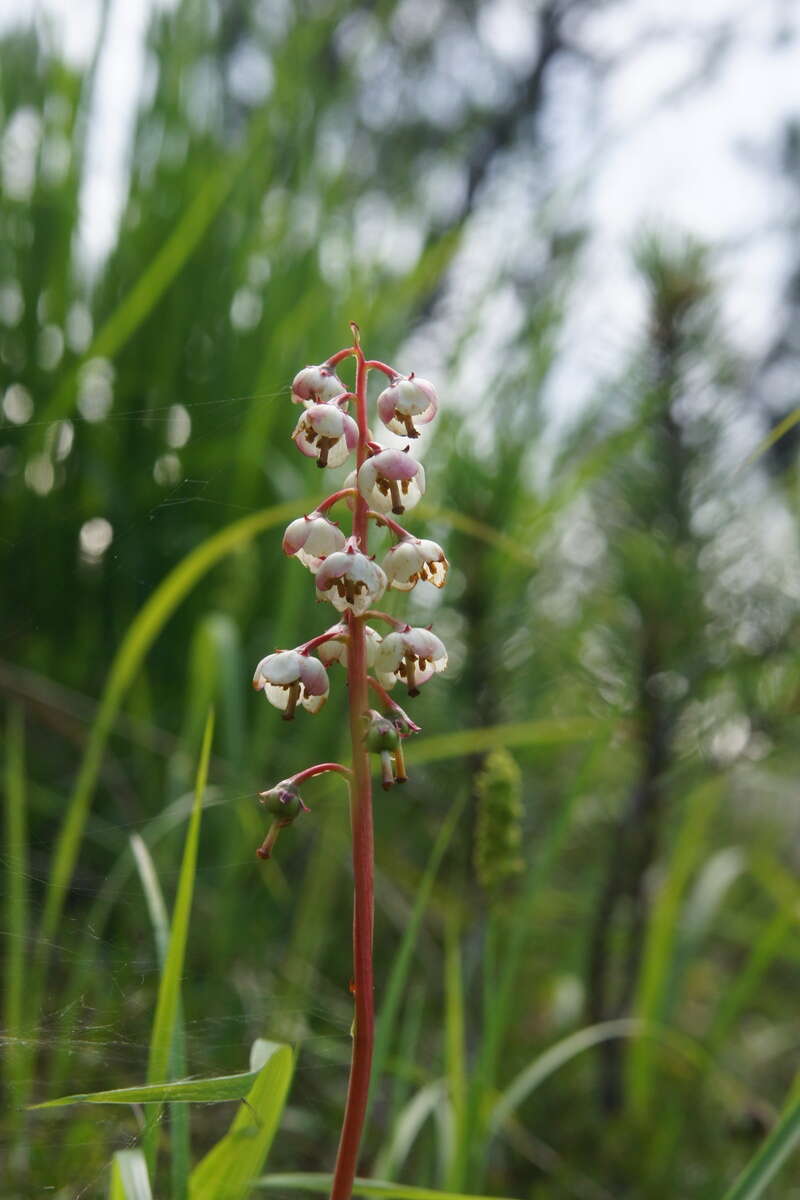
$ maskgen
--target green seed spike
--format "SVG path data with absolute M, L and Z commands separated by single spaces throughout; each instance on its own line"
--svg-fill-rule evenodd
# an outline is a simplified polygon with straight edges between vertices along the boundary
M 521 772 L 515 760 L 508 750 L 501 748 L 489 752 L 477 780 L 478 809 L 474 853 L 474 864 L 479 883 L 489 895 L 491 902 L 499 899 L 501 890 L 523 871 L 524 863 L 520 850 L 522 839 L 522 825 Z

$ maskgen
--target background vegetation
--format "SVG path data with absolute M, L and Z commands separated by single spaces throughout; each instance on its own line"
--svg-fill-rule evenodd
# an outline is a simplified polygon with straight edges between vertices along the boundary
M 242 1073 L 254 1038 L 295 1043 L 299 1061 L 268 1169 L 274 1173 L 331 1169 L 349 1061 L 350 895 L 346 810 L 336 781 L 308 787 L 312 816 L 287 832 L 268 867 L 253 857 L 265 827 L 254 793 L 331 752 L 344 739 L 342 679 L 322 714 L 287 726 L 247 688 L 255 661 L 322 628 L 306 573 L 280 556 L 282 526 L 318 495 L 319 479 L 292 447 L 288 385 L 295 371 L 346 344 L 348 319 L 359 320 L 369 354 L 436 378 L 444 413 L 425 454 L 431 485 L 423 526 L 449 549 L 453 578 L 442 598 L 414 597 L 417 622 L 434 619 L 451 652 L 451 671 L 419 696 L 410 785 L 377 799 L 378 1059 L 363 1173 L 422 1186 L 523 1198 L 721 1198 L 775 1125 L 793 1082 L 798 1038 L 797 589 L 796 286 L 766 360 L 751 361 L 729 343 L 713 258 L 670 229 L 641 236 L 634 254 L 647 319 L 612 373 L 597 369 L 590 406 L 551 436 L 587 228 L 541 183 L 558 117 L 548 90 L 574 54 L 586 5 L 550 0 L 529 9 L 534 48 L 524 70 L 510 73 L 481 32 L 490 6 L 482 3 L 262 4 L 184 0 L 152 20 L 119 235 L 108 257 L 90 271 L 76 241 L 99 52 L 84 70 L 65 62 L 48 30 L 8 32 L 3 43 L 0 315 L 4 762 L 4 1196 L 104 1196 L 111 1153 L 140 1141 L 143 1109 L 79 1107 L 28 1113 L 34 1101 L 144 1082 L 168 919 L 175 900 L 207 708 L 217 712 L 181 991 L 180 1075 Z M 199 1158 L 231 1123 L 230 1105 L 191 1106 L 192 1157 Z M 785 183 L 797 185 L 796 135 L 786 131 Z M 787 1170 L 755 1196 L 798 1196 Z M 526 199 L 510 218 L 497 194 L 512 181 Z M 188 1135 L 173 1111 L 172 1150 Z M 169 1141 L 159 1161 L 165 1195 Z

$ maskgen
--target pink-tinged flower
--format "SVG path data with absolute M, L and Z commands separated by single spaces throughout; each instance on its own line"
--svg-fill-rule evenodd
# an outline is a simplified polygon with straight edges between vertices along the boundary
M 257 690 L 263 690 L 268 701 L 281 711 L 284 719 L 289 720 L 293 718 L 298 703 L 312 714 L 318 712 L 324 704 L 329 694 L 329 680 L 324 665 L 315 658 L 302 654 L 295 650 L 276 652 L 265 657 L 258 664 L 253 679 L 253 687 Z
M 444 670 L 447 665 L 447 654 L 445 646 L 439 638 L 427 629 L 415 627 L 403 632 L 399 631 L 390 633 L 383 638 L 375 657 L 375 669 L 379 682 L 390 688 L 401 678 L 406 685 L 410 696 L 417 695 L 420 687 L 435 674 Z
M 409 592 L 419 580 L 430 582 L 438 588 L 443 587 L 447 579 L 448 563 L 443 550 L 438 544 L 430 540 L 409 537 L 399 542 L 388 551 L 382 563 L 390 588 Z
M 299 419 L 292 436 L 295 443 L 303 454 L 315 458 L 319 467 L 336 467 L 342 464 L 358 442 L 358 426 L 352 418 L 334 403 L 310 404 Z
M 348 663 L 348 634 L 344 630 L 342 634 L 323 643 L 317 649 L 317 654 L 327 668 L 336 661 L 347 669 Z M 381 642 L 381 637 L 374 629 L 365 624 L 366 658 L 367 669 L 372 669 L 374 664 L 376 651 Z
M 391 512 L 400 514 L 416 505 L 425 491 L 425 475 L 423 466 L 407 452 L 395 449 L 385 449 L 366 460 L 359 469 L 357 477 L 357 488 L 373 510 L 382 513 Z
M 343 549 L 347 540 L 337 525 L 318 512 L 315 511 L 290 523 L 284 534 L 282 546 L 285 554 L 297 557 L 299 561 L 309 568 L 315 574 L 322 563 L 329 554 Z
M 295 377 L 292 384 L 292 400 L 296 403 L 323 403 L 333 399 L 347 390 L 332 368 L 324 364 L 304 367 Z
M 328 555 L 316 575 L 317 599 L 328 599 L 340 611 L 350 610 L 357 616 L 362 614 L 383 595 L 387 585 L 386 577 L 382 569 L 371 559 L 358 550 L 356 540 L 352 538 L 347 541 L 346 550 Z
M 381 420 L 388 429 L 400 435 L 415 438 L 419 436 L 418 425 L 428 423 L 435 417 L 438 407 L 438 400 L 433 384 L 412 374 L 411 376 L 397 379 L 379 395 L 377 403 L 378 413 Z

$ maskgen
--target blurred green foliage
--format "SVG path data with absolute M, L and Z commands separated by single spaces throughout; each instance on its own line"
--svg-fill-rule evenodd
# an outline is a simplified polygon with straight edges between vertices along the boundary
M 596 400 L 557 443 L 546 436 L 583 235 L 542 205 L 527 213 L 530 257 L 489 279 L 465 319 L 455 303 L 468 281 L 482 190 L 543 140 L 541 99 L 578 5 L 545 2 L 536 11 L 537 49 L 527 74 L 511 81 L 474 31 L 486 4 L 182 2 L 152 19 L 118 238 L 99 268 L 86 263 L 79 234 L 100 53 L 84 69 L 66 64 L 45 34 L 9 33 L 1 49 L 0 319 L 4 750 L 5 768 L 5 1196 L 105 1195 L 110 1157 L 142 1135 L 135 1116 L 24 1112 L 25 1103 L 143 1082 L 160 974 L 158 936 L 137 871 L 147 856 L 172 911 L 206 711 L 218 712 L 182 988 L 186 1071 L 207 1077 L 244 1071 L 247 1047 L 258 1036 L 296 1041 L 300 1059 L 269 1169 L 297 1173 L 331 1169 L 349 1061 L 350 910 L 346 808 L 336 780 L 308 787 L 312 814 L 289 829 L 266 870 L 252 855 L 264 832 L 255 792 L 344 744 L 342 677 L 321 715 L 280 728 L 276 713 L 247 692 L 251 667 L 265 652 L 309 638 L 324 625 L 305 571 L 280 555 L 281 512 L 309 509 L 321 480 L 292 447 L 288 385 L 297 369 L 346 345 L 349 319 L 358 320 L 369 353 L 411 371 L 410 346 L 441 365 L 442 416 L 426 455 L 430 493 L 414 525 L 446 544 L 453 570 L 442 598 L 413 597 L 413 620 L 434 623 L 451 651 L 451 671 L 422 692 L 414 712 L 426 732 L 409 747 L 410 784 L 377 801 L 377 1006 L 384 1014 L 363 1173 L 380 1168 L 407 1183 L 526 1198 L 721 1197 L 773 1124 L 792 1081 L 796 1035 L 797 503 L 795 462 L 741 465 L 755 443 L 746 372 L 719 336 L 712 265 L 699 247 L 663 236 L 643 240 L 636 259 L 649 319 L 620 374 L 596 379 Z M 510 290 L 519 313 L 498 358 L 481 352 L 482 319 Z M 231 1124 L 229 1109 L 197 1106 L 191 1114 L 195 1162 Z M 504 763 L 509 791 L 498 833 L 486 780 Z M 485 88 L 466 89 L 449 63 L 469 59 Z M 763 1195 L 791 1196 L 783 1175 Z

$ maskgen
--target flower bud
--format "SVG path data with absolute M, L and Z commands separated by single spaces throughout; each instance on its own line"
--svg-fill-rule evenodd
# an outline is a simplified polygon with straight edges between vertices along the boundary
M 334 404 L 309 404 L 299 419 L 292 435 L 295 444 L 302 453 L 309 457 L 315 458 L 320 468 L 340 466 L 358 443 L 358 426 L 350 416 Z
M 409 455 L 407 450 L 384 449 L 365 461 L 360 468 L 357 475 L 358 489 L 372 509 L 380 513 L 392 512 L 399 515 L 416 505 L 425 491 L 425 475 L 423 465 Z
M 257 690 L 263 690 L 268 701 L 281 711 L 284 719 L 289 720 L 293 718 L 298 703 L 312 714 L 318 712 L 326 701 L 329 693 L 329 680 L 324 666 L 315 658 L 291 650 L 276 652 L 265 657 L 258 664 L 253 679 L 253 687 Z
M 300 371 L 295 377 L 292 384 L 292 400 L 296 403 L 323 403 L 333 399 L 347 390 L 332 368 L 324 364 L 314 366 L 309 366 Z
M 290 523 L 285 532 L 283 540 L 283 550 L 286 555 L 294 556 L 315 574 L 328 554 L 344 549 L 346 538 L 337 525 L 321 514 L 315 511 Z
M 340 611 L 350 610 L 357 616 L 362 614 L 383 595 L 387 583 L 385 574 L 375 562 L 358 550 L 356 540 L 350 538 L 345 551 L 333 553 L 327 557 L 316 574 L 317 599 L 327 599 Z
M 384 637 L 376 654 L 375 669 L 379 680 L 385 687 L 392 687 L 400 678 L 405 682 L 410 696 L 417 695 L 420 687 L 437 673 L 444 671 L 447 665 L 447 651 L 440 639 L 429 630 L 416 627 L 403 631 L 393 632 Z
M 442 549 L 438 544 L 430 540 L 409 537 L 399 542 L 388 551 L 382 563 L 390 588 L 405 591 L 411 590 L 419 580 L 429 582 L 440 589 L 446 582 L 448 562 Z
M 415 438 L 419 436 L 418 425 L 430 422 L 437 414 L 438 402 L 434 386 L 422 378 L 412 375 L 405 378 L 398 378 L 379 395 L 377 403 L 378 412 L 381 420 L 388 429 L 400 435 Z

